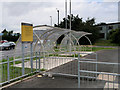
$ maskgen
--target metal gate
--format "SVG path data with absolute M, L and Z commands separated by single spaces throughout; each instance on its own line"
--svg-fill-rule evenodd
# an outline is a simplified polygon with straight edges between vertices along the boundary
M 97 59 L 97 54 L 95 53 L 91 53 L 95 55 L 94 57 L 96 58 L 93 59 L 84 59 L 80 57 L 81 53 L 79 53 L 78 58 L 78 88 L 103 88 L 101 89 L 109 88 L 107 89 L 111 88 L 115 90 L 116 90 L 120 88 L 120 75 L 118 71 L 118 68 L 120 64 L 118 63 L 102 62 L 98 62 Z M 93 58 L 93 56 L 91 57 Z

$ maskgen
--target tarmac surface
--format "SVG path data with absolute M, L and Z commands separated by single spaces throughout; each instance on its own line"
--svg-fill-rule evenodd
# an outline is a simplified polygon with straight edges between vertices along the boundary
M 10 88 L 76 88 L 78 87 L 77 78 L 66 77 L 64 76 L 49 77 L 45 76 L 39 77 L 35 76 L 35 77 L 22 82 L 16 84 L 9 87 L 8 86 L 8 90 Z M 111 62 L 118 63 L 118 49 L 115 49 L 111 50 L 102 50 L 97 52 L 98 56 L 98 62 Z M 59 72 L 57 71 L 64 73 L 66 73 L 68 70 L 67 74 L 68 73 L 72 73 L 77 74 L 77 70 L 78 69 L 74 68 L 77 67 L 77 60 L 70 62 L 64 65 L 61 65 L 60 67 L 52 69 L 51 72 Z M 102 80 L 96 81 L 97 80 L 90 82 L 86 82 L 85 78 L 84 80 L 82 80 L 81 84 L 81 88 L 104 88 L 104 87 L 106 83 L 106 81 L 104 80 L 100 81 Z M 98 71 L 101 72 L 106 72 L 117 73 L 118 71 L 118 67 L 114 66 L 98 65 Z M 92 55 L 89 55 L 84 58 L 94 57 Z M 72 70 L 74 72 L 70 72 L 69 70 L 71 70 L 71 69 L 76 69 L 76 70 Z M 63 68 L 65 69 L 67 67 L 69 66 L 69 68 L 67 68 L 67 70 L 66 70 L 60 69 Z M 92 68 L 89 66 L 87 66 L 87 68 Z M 73 64 L 70 63 L 75 63 Z

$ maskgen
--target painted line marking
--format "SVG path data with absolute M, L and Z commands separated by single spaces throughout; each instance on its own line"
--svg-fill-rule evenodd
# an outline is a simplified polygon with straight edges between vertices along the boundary
M 114 81 L 116 77 L 117 76 L 109 75 L 109 79 L 108 80 L 108 75 L 98 74 L 100 75 L 96 78 L 100 80 L 110 81 Z M 115 74 L 115 73 L 114 72 L 114 74 Z
M 116 88 L 116 90 L 119 86 L 119 84 L 117 83 L 112 83 L 106 82 L 105 86 L 103 87 L 105 88 Z M 108 86 L 109 86 L 110 87 L 108 87 Z

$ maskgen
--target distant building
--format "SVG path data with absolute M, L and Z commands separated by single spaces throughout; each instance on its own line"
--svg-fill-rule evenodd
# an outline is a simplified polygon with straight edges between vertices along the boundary
M 0 33 L 0 36 L 4 35 L 2 34 L 4 33 Z
M 0 40 L 1 42 L 2 38 L 3 33 L 0 33 Z
M 106 40 L 108 35 L 108 34 L 111 30 L 120 28 L 120 22 L 116 22 L 118 23 L 113 23 L 103 24 L 97 25 L 100 29 L 100 38 Z

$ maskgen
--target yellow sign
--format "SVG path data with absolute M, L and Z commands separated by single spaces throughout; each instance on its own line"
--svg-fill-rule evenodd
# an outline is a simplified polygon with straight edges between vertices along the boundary
M 33 25 L 31 24 L 25 23 L 21 23 L 21 41 L 24 42 L 32 42 L 33 40 Z

